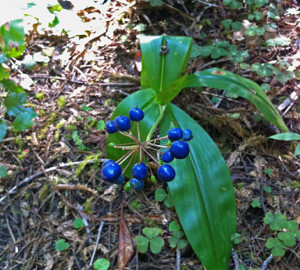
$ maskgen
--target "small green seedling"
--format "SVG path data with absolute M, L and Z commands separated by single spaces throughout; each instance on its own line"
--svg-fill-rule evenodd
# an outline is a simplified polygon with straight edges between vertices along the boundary
M 65 241 L 65 239 L 59 239 L 59 240 L 55 242 L 55 250 L 59 252 L 63 251 L 69 248 L 69 246 L 70 246 L 68 242 Z
M 153 254 L 157 254 L 161 252 L 161 250 L 165 243 L 162 237 L 157 236 L 162 233 L 161 229 L 157 228 L 151 228 L 147 227 L 143 229 L 143 234 L 146 236 L 139 235 L 135 237 L 135 243 L 136 241 L 138 251 L 142 253 L 146 253 L 148 251 L 149 245 L 150 243 L 150 250 Z
M 268 212 L 265 217 L 264 220 L 265 223 L 270 225 L 270 230 L 277 231 L 277 235 L 275 238 L 271 237 L 267 239 L 266 247 L 272 250 L 271 251 L 273 256 L 283 256 L 287 248 L 295 246 L 296 242 L 296 238 L 300 241 L 300 232 L 298 229 L 298 224 L 295 220 L 287 221 L 285 216 L 278 212 L 273 215 L 272 213 Z
M 82 108 L 83 111 L 91 111 L 94 109 L 85 105 L 83 105 Z
M 174 205 L 174 204 L 170 195 L 171 194 L 167 194 L 164 189 L 160 188 L 155 191 L 155 200 L 158 202 L 164 202 L 164 205 L 168 208 L 173 207 Z
M 180 226 L 176 221 L 172 221 L 169 225 L 169 231 L 173 233 L 172 237 L 169 238 L 169 243 L 171 247 L 172 248 L 179 247 L 177 248 L 182 249 L 187 246 L 188 243 L 187 240 L 183 239 L 181 239 L 184 235 L 183 231 L 181 231 L 181 227 Z
M 103 258 L 99 259 L 97 259 L 94 263 L 93 265 L 94 269 L 99 270 L 105 270 L 109 269 L 110 265 L 110 263 L 107 259 Z
M 141 205 L 137 200 L 133 200 L 130 204 L 131 207 L 137 211 L 140 211 L 141 209 Z
M 103 120 L 99 120 L 97 123 L 96 128 L 98 130 L 104 130 L 105 128 L 105 122 Z
M 273 193 L 272 192 L 272 188 L 268 186 L 266 186 L 265 188 L 264 186 L 264 191 L 269 194 Z
M 240 235 L 242 234 L 240 234 L 236 232 L 237 233 L 234 233 L 231 237 L 231 242 L 232 240 L 234 244 L 238 244 L 242 242 L 243 240 L 242 236 Z
M 75 229 L 78 229 L 84 227 L 84 224 L 82 219 L 80 218 L 76 218 L 73 223 Z
M 72 134 L 72 138 L 75 144 L 78 148 L 79 150 L 84 151 L 90 149 L 84 145 L 81 138 L 80 138 L 77 130 L 75 130 Z
M 257 199 L 253 199 L 251 203 L 251 205 L 254 209 L 255 208 L 261 207 L 261 202 Z

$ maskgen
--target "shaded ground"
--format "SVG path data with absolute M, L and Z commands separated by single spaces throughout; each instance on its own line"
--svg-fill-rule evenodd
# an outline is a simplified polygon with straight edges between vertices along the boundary
M 82 16 L 92 21 L 97 18 L 99 26 L 103 22 L 102 30 L 91 34 L 91 38 L 73 39 L 52 37 L 49 32 L 43 35 L 33 32 L 28 38 L 27 54 L 31 54 L 53 48 L 49 64 L 41 64 L 31 71 L 23 69 L 12 74 L 17 81 L 24 72 L 35 82 L 29 92 L 29 100 L 39 115 L 34 126 L 28 131 L 17 135 L 11 130 L 1 144 L 0 162 L 10 170 L 10 176 L 0 180 L 1 192 L 0 269 L 88 269 L 95 245 L 100 221 L 104 222 L 100 241 L 97 247 L 95 259 L 103 257 L 111 261 L 111 269 L 117 269 L 121 203 L 124 207 L 124 216 L 132 235 L 138 235 L 144 227 L 155 224 L 161 228 L 166 241 L 170 236 L 167 224 L 176 218 L 175 210 L 153 200 L 155 189 L 166 186 L 159 183 L 138 193 L 124 193 L 123 188 L 104 184 L 99 174 L 99 162 L 82 163 L 91 155 L 101 161 L 105 156 L 106 132 L 96 129 L 97 120 L 108 120 L 115 107 L 123 98 L 139 89 L 139 74 L 135 61 L 139 48 L 136 29 L 126 27 L 129 22 L 136 24 L 142 23 L 146 24 L 145 34 L 189 35 L 199 45 L 207 45 L 201 36 L 205 32 L 210 39 L 224 39 L 219 22 L 227 18 L 235 19 L 236 13 L 222 7 L 220 0 L 215 2 L 216 7 L 198 2 L 181 4 L 168 1 L 166 6 L 154 8 L 142 2 L 115 1 L 109 5 L 107 12 L 95 9 L 86 10 Z M 299 180 L 300 159 L 293 157 L 289 143 L 266 140 L 276 132 L 275 127 L 253 121 L 254 108 L 245 100 L 226 98 L 221 91 L 212 92 L 206 88 L 202 93 L 192 89 L 183 91 L 174 101 L 202 125 L 220 148 L 229 167 L 236 190 L 238 225 L 237 230 L 242 236 L 242 242 L 234 246 L 240 262 L 245 267 L 260 268 L 270 254 L 264 243 L 274 234 L 262 221 L 266 213 L 279 211 L 289 219 L 299 220 L 300 213 Z M 296 80 L 290 80 L 284 85 L 271 78 L 260 78 L 253 72 L 242 70 L 226 58 L 215 60 L 201 60 L 195 57 L 190 64 L 190 72 L 217 66 L 254 80 L 258 83 L 267 82 L 271 84 L 271 91 L 267 94 L 277 107 L 294 91 L 299 91 Z M 266 62 L 277 58 L 296 55 L 297 50 L 296 41 L 298 29 L 295 25 L 296 16 L 282 17 L 278 24 L 278 32 L 292 40 L 291 45 L 284 49 L 273 48 L 267 49 L 250 40 L 234 41 L 241 49 L 247 49 L 250 55 L 247 62 L 251 64 L 262 59 Z M 126 269 L 175 269 L 178 261 L 178 254 L 166 244 L 161 253 L 154 255 L 149 252 L 143 255 L 136 253 L 129 261 Z M 299 269 L 299 241 L 295 247 L 289 249 L 284 256 L 271 261 L 267 269 Z M 181 269 L 203 269 L 189 245 L 180 252 Z M 285 114 L 284 119 L 291 131 L 299 133 L 299 105 L 293 104 Z M 87 220 L 90 232 L 74 228 L 73 222 L 78 216 Z M 62 252 L 55 252 L 55 242 L 62 237 L 70 244 L 70 248 Z M 218 106 L 211 103 L 211 93 L 222 98 Z M 258 207 L 250 206 L 255 198 L 262 204 Z M 240 113 L 240 118 L 234 119 L 227 114 Z M 287 1 L 285 8 L 294 5 L 293 1 Z M 82 166 L 71 165 L 70 162 L 79 162 Z M 230 261 L 230 269 L 234 269 L 234 260 Z M 266 192 L 265 187 L 270 187 L 272 192 Z M 6 193 L 15 187 L 15 192 Z M 122 20 L 117 21 L 121 13 Z

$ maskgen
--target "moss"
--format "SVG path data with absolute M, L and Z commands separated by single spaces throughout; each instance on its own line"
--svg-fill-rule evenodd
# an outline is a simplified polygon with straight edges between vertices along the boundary
M 44 98 L 44 93 L 42 92 L 40 92 L 35 95 L 35 96 L 38 100 L 42 101 Z
M 62 109 L 65 107 L 66 101 L 66 97 L 65 96 L 61 96 L 58 98 L 58 102 L 57 100 L 59 108 Z

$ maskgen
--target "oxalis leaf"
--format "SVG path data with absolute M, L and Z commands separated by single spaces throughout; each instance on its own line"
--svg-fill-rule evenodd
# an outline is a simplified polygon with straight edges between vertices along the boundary
M 231 94 L 234 94 L 244 98 L 250 101 L 265 117 L 268 120 L 273 124 L 282 130 L 287 132 L 288 130 L 283 120 L 261 88 L 254 82 L 248 79 L 239 76 L 227 71 L 216 68 L 211 69 L 199 72 L 189 75 L 184 86 L 185 87 L 204 87 L 202 86 L 225 90 Z
M 231 236 L 235 231 L 236 221 L 236 212 L 234 191 L 231 178 L 225 162 L 217 147 L 205 131 L 190 117 L 174 105 L 168 104 L 163 119 L 160 126 L 160 132 L 161 136 L 167 133 L 169 129 L 175 126 L 192 129 L 194 136 L 193 140 L 189 142 L 190 150 L 189 156 L 184 160 L 175 160 L 170 164 L 176 169 L 176 176 L 174 180 L 168 184 L 169 188 L 180 222 L 189 241 L 193 249 L 207 270 L 220 270 L 228 269 L 228 265 L 232 244 L 230 240 Z

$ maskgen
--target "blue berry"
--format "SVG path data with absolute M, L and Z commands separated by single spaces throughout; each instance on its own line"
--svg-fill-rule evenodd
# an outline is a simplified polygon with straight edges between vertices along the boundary
M 112 159 L 110 159 L 106 160 L 104 163 L 103 161 L 102 168 L 103 168 L 107 165 L 114 162 Z
M 142 180 L 138 180 L 140 179 L 132 178 L 130 182 L 132 186 L 135 190 L 142 190 L 144 187 L 144 181 Z
M 145 178 L 147 174 L 147 166 L 143 163 L 137 163 L 133 166 L 132 171 L 132 175 L 133 177 L 138 179 L 140 180 Z
M 125 178 L 123 174 L 121 174 L 121 175 L 118 179 L 118 180 L 113 183 L 119 185 L 123 184 Z
M 144 112 L 140 109 L 138 107 L 131 109 L 129 112 L 129 118 L 133 121 L 141 121 L 144 117 Z
M 116 126 L 114 122 L 115 121 L 108 121 L 105 126 L 106 130 L 109 134 L 112 134 L 118 131 Z
M 190 141 L 193 137 L 192 131 L 190 129 L 187 129 L 183 130 L 183 140 L 186 141 Z
M 177 141 L 173 142 L 170 148 L 171 155 L 178 159 L 183 159 L 187 157 L 189 153 L 189 146 L 186 142 L 182 141 Z
M 118 180 L 122 173 L 122 170 L 120 165 L 114 162 L 111 162 L 102 168 L 101 173 L 101 177 L 102 177 L 104 181 L 112 183 Z
M 161 158 L 163 162 L 168 163 L 172 161 L 173 161 L 174 158 L 171 153 L 169 149 L 168 149 L 161 154 Z
M 172 181 L 175 177 L 176 174 L 175 171 L 171 165 L 166 164 L 161 166 L 160 166 L 157 171 L 158 176 L 161 181 L 166 182 Z
M 118 130 L 123 131 L 128 131 L 130 129 L 131 125 L 130 119 L 128 117 L 124 116 L 118 116 L 116 117 L 114 122 Z
M 182 139 L 183 135 L 183 133 L 182 129 L 178 128 L 173 128 L 169 130 L 168 133 L 168 137 L 170 141 L 176 141 Z

